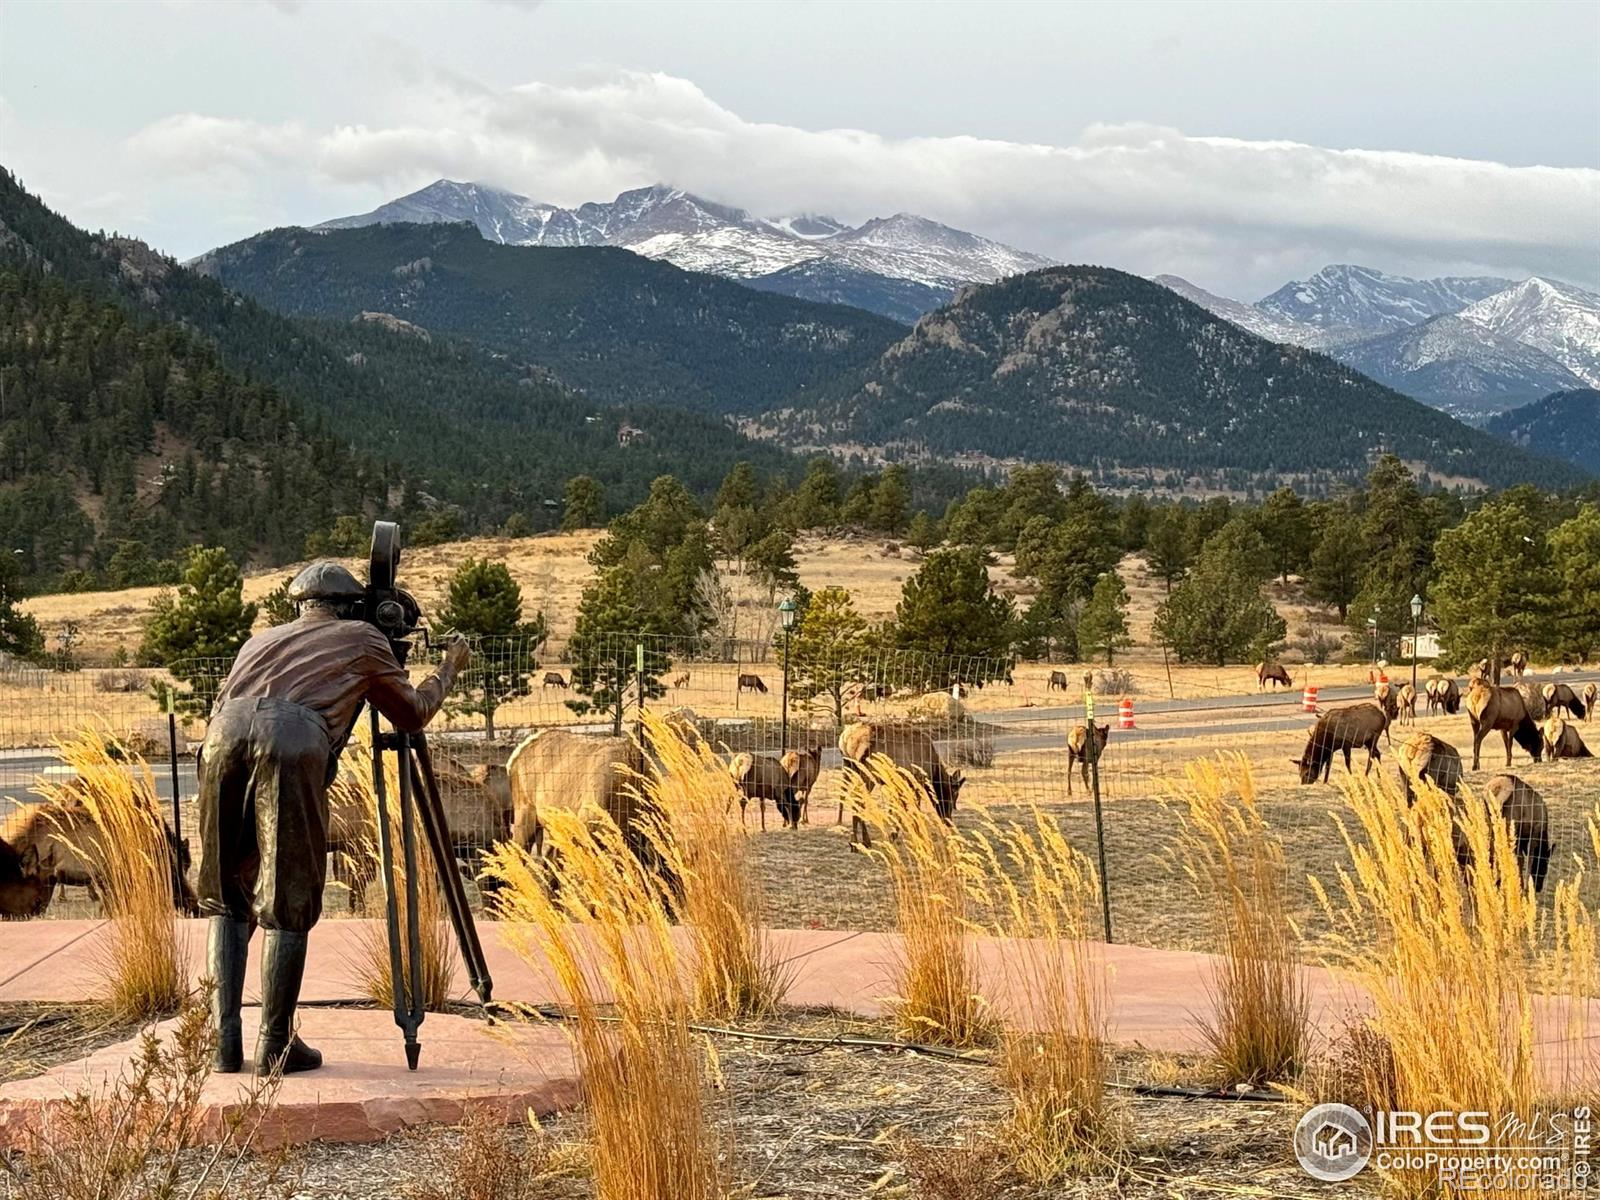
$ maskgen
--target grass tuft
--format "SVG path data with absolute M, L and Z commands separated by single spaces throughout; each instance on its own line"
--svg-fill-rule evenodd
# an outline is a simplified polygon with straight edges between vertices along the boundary
M 1308 1000 L 1298 962 L 1298 935 L 1291 919 L 1287 869 L 1282 843 L 1259 812 L 1251 766 L 1244 756 L 1221 755 L 1188 763 L 1182 781 L 1165 781 L 1166 800 L 1176 811 L 1180 825 L 1171 853 L 1209 913 L 1213 939 L 1221 963 L 1211 987 L 1212 1009 L 1200 1026 L 1218 1065 L 1230 1082 L 1256 1085 L 1292 1079 L 1306 1063 L 1309 1039 Z
M 110 738 L 91 729 L 59 743 L 60 760 L 76 774 L 64 784 L 45 783 L 38 790 L 51 807 L 59 838 L 83 861 L 112 925 L 104 969 L 109 986 L 108 1006 L 120 1017 L 144 1019 L 177 1010 L 188 990 L 187 964 L 177 937 L 173 892 L 175 865 L 149 764 Z

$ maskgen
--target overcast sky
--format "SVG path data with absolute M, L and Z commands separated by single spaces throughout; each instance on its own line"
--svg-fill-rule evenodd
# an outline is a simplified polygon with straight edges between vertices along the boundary
M 62 4 L 0 0 L 0 161 L 76 223 L 133 233 L 182 258 L 264 229 L 363 211 L 442 176 L 487 182 L 567 205 L 661 180 L 769 216 L 821 211 L 849 221 L 909 210 L 1064 260 L 1183 275 L 1218 292 L 1251 299 L 1331 262 L 1359 262 L 1402 273 L 1545 274 L 1600 288 L 1600 2 L 1379 3 L 872 3 L 580 4 L 481 0 L 395 5 L 307 0 Z

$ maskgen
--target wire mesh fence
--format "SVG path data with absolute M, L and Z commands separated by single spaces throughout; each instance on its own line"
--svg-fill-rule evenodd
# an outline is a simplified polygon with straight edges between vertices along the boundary
M 1045 805 L 1073 845 L 1106 866 L 1112 934 L 1119 941 L 1189 949 L 1211 949 L 1213 934 L 1174 852 L 1179 821 L 1163 790 L 1194 758 L 1228 751 L 1250 760 L 1265 817 L 1283 841 L 1295 912 L 1314 942 L 1321 928 L 1308 877 L 1332 881 L 1348 857 L 1337 821 L 1343 804 L 1337 786 L 1299 784 L 1298 760 L 1314 720 L 1299 691 L 1261 693 L 1235 679 L 1232 693 L 1177 696 L 1136 671 L 927 654 L 887 649 L 786 653 L 781 629 L 772 640 L 592 637 L 584 650 L 483 639 L 429 733 L 456 851 L 469 875 L 488 845 L 519 834 L 518 806 L 608 807 L 612 762 L 627 762 L 642 709 L 669 714 L 731 762 L 736 755 L 805 757 L 800 827 L 788 830 L 758 787 L 742 811 L 729 811 L 755 834 L 774 924 L 793 927 L 891 929 L 893 917 L 879 872 L 851 848 L 840 732 L 855 722 L 912 727 L 924 734 L 941 764 L 962 778 L 956 824 L 969 827 L 978 807 L 1002 814 Z M 182 662 L 166 668 L 90 667 L 69 671 L 0 667 L 0 836 L 7 836 L 38 802 L 37 787 L 63 773 L 54 745 L 87 727 L 98 727 L 153 764 L 158 791 L 181 838 L 194 841 L 196 752 L 227 661 Z M 1551 885 L 1584 870 L 1589 903 L 1600 906 L 1600 881 L 1587 824 L 1600 800 L 1600 759 L 1541 762 L 1515 747 L 1510 769 L 1540 792 L 1549 810 Z M 328 916 L 368 911 L 359 848 L 365 816 L 333 805 Z M 1404 739 L 1424 730 L 1460 749 L 1470 769 L 1472 739 L 1466 716 L 1421 713 L 1413 726 L 1392 726 L 1374 770 L 1393 771 Z M 1108 733 L 1094 771 L 1068 746 L 1092 699 L 1096 723 Z M 1507 768 L 1499 735 L 1489 735 L 1470 787 Z M 87 895 L 69 888 L 47 910 L 51 916 L 97 912 Z M 1371 689 L 1355 686 L 1323 689 L 1321 708 L 1364 702 Z M 407 666 L 418 683 L 434 667 L 440 648 L 419 646 Z M 513 761 L 514 751 L 533 737 L 545 738 L 540 750 Z M 1574 722 L 1589 741 L 1600 740 L 1600 722 Z M 1099 821 L 1091 780 L 1098 775 Z

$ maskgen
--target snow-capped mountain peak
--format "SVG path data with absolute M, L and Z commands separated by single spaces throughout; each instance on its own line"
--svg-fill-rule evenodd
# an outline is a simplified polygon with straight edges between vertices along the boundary
M 768 288 L 810 297 L 826 278 L 826 300 L 856 293 L 870 307 L 874 296 L 893 294 L 898 318 L 909 296 L 919 296 L 923 311 L 949 298 L 960 287 L 1052 265 L 1051 260 L 905 212 L 850 227 L 831 217 L 811 214 L 765 219 L 664 184 L 629 190 L 608 202 L 591 202 L 568 210 L 484 185 L 442 180 L 365 214 L 324 223 L 319 229 L 412 221 L 471 221 L 489 239 L 516 245 L 615 245 L 686 268 L 751 281 L 777 275 Z M 791 268 L 825 262 L 829 270 L 793 273 Z
M 1591 386 L 1600 386 L 1600 294 L 1535 276 L 1476 302 L 1460 311 L 1460 318 L 1491 333 L 1510 338 L 1541 351 Z
M 1256 303 L 1256 307 L 1280 318 L 1321 329 L 1334 341 L 1347 341 L 1395 332 L 1440 315 L 1457 312 L 1472 303 L 1512 285 L 1512 280 L 1490 277 L 1450 277 L 1415 279 L 1353 264 L 1335 264 L 1323 268 L 1308 279 L 1290 282 Z

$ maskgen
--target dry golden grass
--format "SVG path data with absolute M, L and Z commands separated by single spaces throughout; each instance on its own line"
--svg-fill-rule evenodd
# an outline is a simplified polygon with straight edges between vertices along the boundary
M 926 783 L 877 754 L 865 765 L 875 784 L 870 790 L 853 774 L 846 783 L 847 807 L 864 819 L 874 839 L 868 854 L 882 864 L 889 880 L 900 938 L 894 978 L 896 994 L 890 1001 L 898 1025 L 905 1035 L 916 1040 L 966 1047 L 989 1041 L 997 1028 L 994 1015 L 981 991 L 972 935 L 978 930 L 970 912 L 982 900 L 983 860 L 978 850 L 934 814 Z
M 724 764 L 703 739 L 686 740 L 677 726 L 652 713 L 643 715 L 644 737 L 655 753 L 656 767 L 650 774 L 637 777 L 631 785 L 641 792 L 644 833 L 674 882 L 674 913 L 687 931 L 692 947 L 692 1004 L 697 1015 L 716 1018 L 764 1016 L 775 1012 L 792 980 L 794 970 L 784 965 L 765 922 L 765 897 L 748 851 L 750 834 L 730 817 L 737 799 L 736 787 Z
M 1171 852 L 1175 867 L 1187 876 L 1200 903 L 1208 906 L 1220 965 L 1212 987 L 1212 1014 L 1202 1022 L 1203 1033 L 1228 1081 L 1258 1084 L 1292 1078 L 1307 1060 L 1308 1002 L 1298 963 L 1299 938 L 1289 916 L 1291 910 L 1284 847 L 1260 814 L 1250 763 L 1242 755 L 1190 762 L 1181 781 L 1169 781 L 1165 790 L 1181 824 Z
M 1542 988 L 1561 987 L 1575 1000 L 1569 1011 L 1577 1014 L 1595 962 L 1595 917 L 1576 900 L 1577 886 L 1562 884 L 1553 910 L 1567 926 L 1559 951 L 1541 953 L 1537 897 L 1518 871 L 1513 835 L 1473 789 L 1464 788 L 1457 804 L 1430 784 L 1422 784 L 1411 806 L 1391 780 L 1350 778 L 1341 783 L 1356 829 L 1345 831 L 1353 865 L 1328 888 L 1314 881 L 1321 902 L 1340 933 L 1330 954 L 1332 964 L 1353 976 L 1374 999 L 1370 1029 L 1388 1048 L 1379 1060 L 1392 1077 L 1363 1081 L 1368 1094 L 1389 1095 L 1399 1108 L 1427 1112 L 1440 1109 L 1484 1111 L 1495 1124 L 1510 1116 L 1530 1120 L 1540 1103 L 1570 1095 L 1592 1095 L 1599 1084 L 1592 1061 L 1571 1063 L 1564 1079 L 1553 1087 L 1539 1076 L 1533 997 Z M 1396 1173 L 1387 1180 L 1396 1191 L 1409 1195 L 1455 1194 L 1429 1172 Z M 1473 869 L 1464 873 L 1457 865 L 1456 837 L 1471 849 Z M 1515 1124 L 1501 1131 L 1501 1141 L 1512 1144 L 1520 1137 Z
M 68 784 L 43 783 L 39 790 L 45 799 L 87 815 L 87 821 L 65 817 L 60 823 L 60 837 L 83 859 L 112 926 L 103 970 L 109 987 L 108 1005 L 121 1017 L 146 1017 L 172 1012 L 187 993 L 187 965 L 177 937 L 173 899 L 174 862 L 160 813 L 155 784 L 149 765 L 102 734 L 89 729 L 59 744 L 60 760 L 76 774 Z
M 1017 1005 L 1001 1037 L 1000 1078 L 1013 1107 L 999 1135 L 1017 1170 L 1034 1183 L 1048 1184 L 1069 1175 L 1112 1168 L 1118 1163 L 1125 1130 L 1106 1086 L 1108 1024 L 1105 967 L 1088 942 L 1098 881 L 1090 861 L 1067 844 L 1055 822 L 1034 806 L 1030 821 L 992 824 L 973 837 L 987 865 L 983 887 L 992 913 L 1010 994 Z
M 571 1019 L 567 1026 L 575 1044 L 589 1120 L 592 1175 L 597 1200 L 712 1200 L 728 1192 L 704 1098 L 704 1062 L 689 1026 L 693 1003 L 683 980 L 689 970 L 671 934 L 664 888 L 630 851 L 622 831 L 607 819 L 587 825 L 572 813 L 552 811 L 546 819 L 547 861 L 539 862 L 515 845 L 501 844 L 488 855 L 487 872 L 502 883 L 497 902 L 507 943 L 537 971 L 546 971 Z
M 377 835 L 379 815 L 370 747 L 358 742 L 348 747 L 334 788 L 368 815 L 363 827 L 374 832 L 361 838 L 354 853 L 365 861 L 351 867 L 370 875 L 376 885 L 366 888 L 367 915 L 378 918 L 380 923 L 363 925 L 359 933 L 360 955 L 350 966 L 361 992 L 383 1007 L 393 1006 L 394 994 L 386 916 L 381 850 Z M 421 954 L 422 1002 L 428 1011 L 442 1011 L 449 1002 L 451 984 L 458 956 L 437 869 L 418 820 L 416 828 L 418 884 L 417 889 Z M 406 935 L 409 903 L 403 849 L 398 767 L 395 754 L 384 755 L 386 803 L 394 869 L 396 918 L 402 931 L 401 946 L 404 985 L 409 989 L 411 952 Z M 340 806 L 341 796 L 333 796 L 333 806 Z

